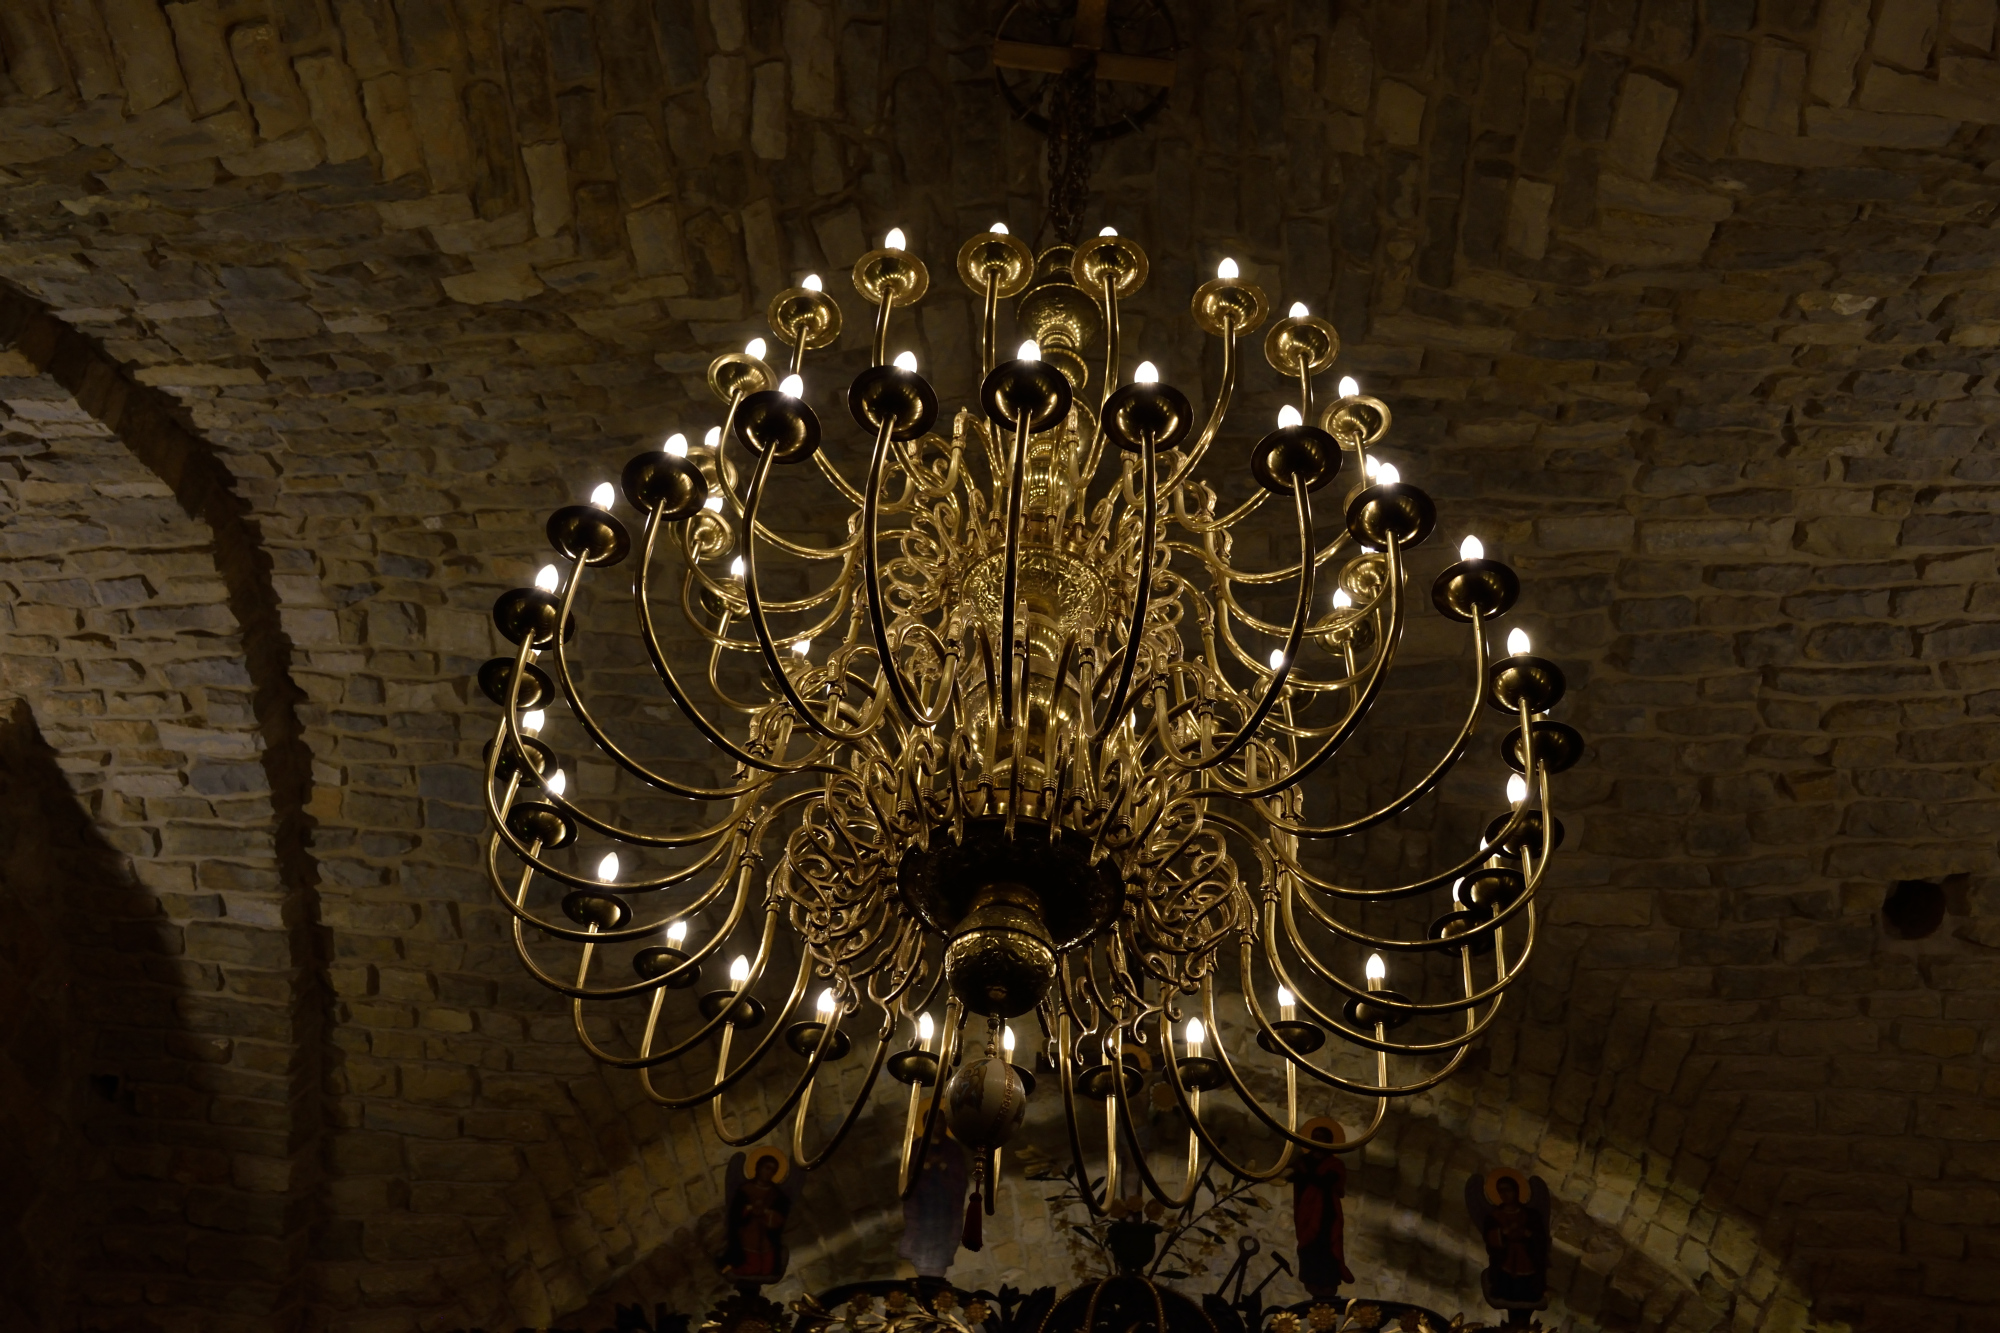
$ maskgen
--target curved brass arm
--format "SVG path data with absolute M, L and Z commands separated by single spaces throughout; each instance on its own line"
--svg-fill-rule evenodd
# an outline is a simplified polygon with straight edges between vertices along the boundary
M 1231 404 L 1238 377 L 1237 327 L 1234 317 L 1226 317 L 1222 337 L 1223 357 L 1219 387 L 1209 417 L 1193 444 L 1188 447 L 1178 465 L 1171 473 L 1164 490 L 1171 494 L 1192 473 L 1214 440 Z
M 894 422 L 891 418 L 880 425 L 870 463 L 863 512 L 864 581 L 877 656 L 898 710 L 913 725 L 930 729 L 941 721 L 951 706 L 961 659 L 953 655 L 946 666 L 946 679 L 940 685 L 933 711 L 927 711 L 919 705 L 894 656 L 889 639 L 889 618 L 882 589 L 880 562 L 876 558 L 879 530 L 881 488 Z
M 1122 720 L 1150 610 L 1154 560 L 1158 531 L 1158 501 L 1156 444 L 1149 430 L 1142 435 L 1141 460 L 1142 486 L 1144 497 L 1143 525 L 1134 602 L 1126 640 L 1120 655 L 1117 679 L 1111 698 L 1093 734 L 1093 741 L 1100 743 Z

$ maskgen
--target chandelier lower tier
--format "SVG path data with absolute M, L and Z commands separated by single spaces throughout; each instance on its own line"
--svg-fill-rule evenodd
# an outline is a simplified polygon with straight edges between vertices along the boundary
M 1376 810 L 1330 823 L 1309 822 L 1304 786 L 1352 737 L 1382 689 L 1409 613 L 1407 553 L 1433 531 L 1433 502 L 1369 453 L 1390 428 L 1390 409 L 1350 383 L 1323 405 L 1314 390 L 1339 348 L 1334 328 L 1297 305 L 1264 336 L 1264 356 L 1297 394 L 1246 460 L 1256 485 L 1231 508 L 1201 476 L 1237 388 L 1243 340 L 1266 323 L 1266 297 L 1228 262 L 1193 295 L 1193 321 L 1220 342 L 1220 382 L 1205 415 L 1143 363 L 1124 381 L 1119 312 L 1149 271 L 1141 248 L 1112 233 L 1035 254 L 999 226 L 962 247 L 957 271 L 982 304 L 979 400 L 940 429 L 937 396 L 908 353 L 888 358 L 895 315 L 924 297 L 930 276 L 897 232 L 854 266 L 854 286 L 874 307 L 872 359 L 845 394 L 857 443 L 838 449 L 803 388 L 808 355 L 838 341 L 842 312 L 813 277 L 769 306 L 786 373 L 764 361 L 764 343 L 716 359 L 708 377 L 727 414 L 700 446 L 677 435 L 624 468 L 622 494 L 643 521 L 636 552 L 608 483 L 548 521 L 560 562 L 496 602 L 495 624 L 519 651 L 486 664 L 480 685 L 506 711 L 487 753 L 488 869 L 528 971 L 569 1000 L 577 1035 L 598 1061 L 637 1071 L 648 1097 L 671 1108 L 710 1106 L 721 1139 L 745 1145 L 790 1122 L 792 1154 L 810 1169 L 852 1130 L 884 1070 L 905 1085 L 900 1184 L 909 1191 L 942 1118 L 985 1172 L 1021 1122 L 1037 1063 L 1009 1022 L 1035 1015 L 1089 1206 L 1120 1198 L 1120 1164 L 1170 1207 L 1186 1202 L 1210 1159 L 1250 1179 L 1275 1178 L 1299 1147 L 1360 1146 L 1379 1129 L 1388 1100 L 1433 1088 L 1459 1065 L 1531 955 L 1537 890 L 1559 838 L 1547 777 L 1578 759 L 1581 737 L 1548 717 L 1564 677 L 1516 631 L 1497 661 L 1485 636 L 1518 595 L 1516 575 L 1469 540 L 1431 588 L 1434 608 L 1473 633 L 1471 699 L 1455 738 L 1427 772 Z M 570 644 L 583 579 L 631 556 L 636 625 L 670 709 L 711 746 L 727 779 L 703 786 L 630 754 L 580 691 Z M 1462 860 L 1411 882 L 1366 888 L 1339 882 L 1318 849 L 1393 819 L 1437 788 L 1463 755 L 1487 706 L 1508 715 L 1509 800 Z M 569 788 L 543 721 L 556 708 L 563 729 L 687 813 L 643 829 L 591 811 Z M 768 499 L 786 469 L 817 468 L 845 520 L 845 540 L 823 546 L 783 533 L 797 507 Z M 1175 1187 L 1144 1151 L 1131 1104 L 1149 1077 L 1187 1118 L 1187 1172 Z M 723 1097 L 778 1047 L 795 1067 L 766 1095 L 763 1121 L 731 1127 Z M 1231 1153 L 1202 1097 L 1225 1091 L 1274 1141 L 1264 1166 Z M 812 1112 L 813 1091 L 856 1042 L 874 1041 L 857 1093 L 830 1127 Z M 1290 565 L 1241 569 L 1231 547 L 1265 505 Z M 1357 1100 L 1352 1132 L 1300 1115 L 1299 1078 Z M 1012 299 L 1024 342 L 1014 360 L 997 361 L 1000 302 Z M 1356 483 L 1327 525 L 1323 495 L 1346 467 Z M 675 593 L 685 626 L 662 638 L 656 617 Z M 694 1074 L 656 1080 L 661 1065 L 700 1051 Z M 1098 348 L 1102 387 L 1085 399 Z

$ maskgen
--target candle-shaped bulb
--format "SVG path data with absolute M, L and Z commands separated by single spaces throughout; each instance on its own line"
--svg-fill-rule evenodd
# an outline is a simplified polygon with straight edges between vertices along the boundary
M 1232 281 L 1238 279 L 1240 271 L 1235 259 L 1225 257 L 1217 265 L 1217 279 L 1225 281 Z
M 766 340 L 760 337 L 752 337 L 745 346 L 745 353 L 750 357 L 761 360 L 765 356 L 767 349 Z
M 718 514 L 723 508 L 722 496 L 712 494 L 704 499 L 702 506 L 705 511 Z
M 810 637 L 797 640 L 791 646 L 791 651 L 796 655 L 803 658 L 809 655 L 812 645 L 812 641 Z
M 1506 786 L 1506 793 L 1509 805 L 1518 806 L 1525 802 L 1528 794 L 1527 784 L 1523 776 L 1519 774 L 1514 774 L 1508 780 Z
M 897 354 L 894 360 L 894 365 L 900 370 L 914 373 L 917 369 L 917 358 L 914 352 L 906 350 Z
M 557 590 L 560 584 L 560 573 L 553 564 L 541 566 L 535 577 L 535 586 L 542 591 L 553 592 Z
M 1309 317 L 1309 310 L 1306 304 L 1302 302 L 1295 302 L 1289 307 L 1288 316 L 1296 319 Z
M 1101 228 L 1099 234 L 1100 237 L 1116 237 L 1118 233 L 1115 227 L 1107 225 Z
M 534 709 L 523 712 L 520 719 L 519 729 L 524 735 L 531 736 L 537 735 L 545 723 L 545 711 L 540 709 Z
M 1365 971 L 1367 979 L 1372 985 L 1380 983 L 1386 979 L 1386 964 L 1382 957 L 1379 953 L 1373 953 L 1369 957 L 1365 966 Z
M 1273 648 L 1269 655 L 1269 661 L 1270 669 L 1275 672 L 1284 666 L 1286 659 L 1284 652 L 1280 649 Z
M 668 436 L 663 445 L 663 452 L 671 456 L 680 457 L 686 457 L 689 450 L 689 442 L 686 435 L 680 432 L 674 432 Z
M 750 965 L 747 957 L 739 954 L 731 964 L 729 970 L 729 978 L 732 983 L 739 987 L 748 982 L 750 971 Z
M 906 237 L 904 231 L 899 227 L 889 229 L 882 244 L 884 249 L 899 251 L 906 249 Z
M 1527 631 L 1517 627 L 1509 631 L 1507 639 L 1507 651 L 1510 656 L 1519 656 L 1528 655 L 1531 651 L 1531 641 Z
M 609 510 L 614 501 L 615 492 L 613 487 L 609 482 L 599 484 L 592 490 L 590 501 L 592 505 L 604 510 Z
M 1296 427 L 1302 424 L 1303 418 L 1299 409 L 1291 404 L 1285 404 L 1279 410 L 1277 417 L 1278 426 L 1282 429 Z
M 669 923 L 665 932 L 665 937 L 669 946 L 677 948 L 685 942 L 688 932 L 688 925 L 686 921 L 677 919 Z
M 837 1005 L 837 1000 L 834 990 L 830 988 L 824 988 L 816 1000 L 816 1011 L 821 1017 L 821 1021 L 828 1021 L 835 1012 Z
M 617 880 L 620 869 L 620 858 L 615 852 L 606 854 L 600 861 L 597 868 L 597 877 L 600 882 L 611 883 Z
M 1364 466 L 1365 477 L 1371 482 L 1377 479 L 1380 467 L 1380 461 L 1374 457 L 1370 456 L 1365 459 Z
M 818 292 L 823 291 L 823 284 L 819 276 L 815 273 L 810 273 L 802 279 L 801 286 L 805 291 Z
M 1006 235 L 1010 234 L 1008 225 L 1002 221 L 995 221 L 989 228 L 989 233 L 996 235 Z
M 1460 877 L 1453 882 L 1451 889 L 1452 900 L 1455 906 L 1463 907 L 1462 887 L 1464 883 L 1464 878 Z
M 729 569 L 731 577 L 741 578 L 745 575 L 746 565 L 743 557 L 738 556 L 732 559 Z
M 920 1044 L 927 1045 L 932 1039 L 935 1032 L 935 1026 L 932 1016 L 926 1012 L 919 1015 L 917 1026 L 917 1033 Z
M 719 426 L 712 426 L 705 431 L 703 441 L 705 446 L 711 449 L 717 448 L 721 440 L 721 430 Z
M 1354 598 L 1343 588 L 1336 588 L 1332 600 L 1333 606 L 1337 609 L 1347 609 L 1352 607 Z
M 558 769 L 546 777 L 544 784 L 546 791 L 551 795 L 560 797 L 566 792 L 566 775 L 562 770 Z
M 1399 470 L 1392 464 L 1383 461 L 1378 467 L 1375 480 L 1377 484 L 1386 486 L 1399 484 L 1400 478 Z
M 1338 393 L 1341 398 L 1350 398 L 1358 396 L 1361 392 L 1358 380 L 1351 376 L 1342 376 L 1338 383 Z
M 1468 535 L 1460 542 L 1459 553 L 1461 560 L 1470 561 L 1483 559 L 1485 554 L 1483 543 L 1477 536 Z
M 1296 1006 L 1296 998 L 1292 991 L 1282 985 L 1278 985 L 1276 995 L 1281 1021 L 1290 1021 L 1295 1018 Z
M 796 374 L 786 375 L 780 383 L 779 390 L 782 394 L 795 399 L 803 397 L 804 387 L 802 377 Z
M 1041 353 L 1038 343 L 1034 339 L 1022 341 L 1017 351 L 1017 359 L 1023 361 L 1040 361 Z
M 1134 371 L 1134 382 L 1141 384 L 1157 384 L 1159 380 L 1159 373 L 1155 364 L 1150 361 L 1142 361 Z
M 1191 1055 L 1197 1054 L 1207 1035 L 1205 1025 L 1199 1017 L 1189 1017 L 1185 1027 L 1185 1038 Z
M 1016 1047 L 1016 1038 L 1011 1025 L 1004 1025 L 1001 1042 L 1003 1051 L 1007 1056 L 1011 1056 Z

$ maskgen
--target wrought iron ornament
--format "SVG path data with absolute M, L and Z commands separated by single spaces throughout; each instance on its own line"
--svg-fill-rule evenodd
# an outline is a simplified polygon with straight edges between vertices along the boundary
M 1265 294 L 1227 262 L 1193 295 L 1193 320 L 1220 342 L 1218 387 L 1205 412 L 1122 349 L 1119 312 L 1149 272 L 1140 246 L 1112 233 L 1035 254 L 999 225 L 962 246 L 955 267 L 983 304 L 979 400 L 947 420 L 912 354 L 889 355 L 897 317 L 928 290 L 930 274 L 896 231 L 852 271 L 873 316 L 872 363 L 848 388 L 843 406 L 867 444 L 809 405 L 810 354 L 837 339 L 843 312 L 815 278 L 777 295 L 769 309 L 782 363 L 760 341 L 713 364 L 723 423 L 700 445 L 679 436 L 630 460 L 622 478 L 635 536 L 607 484 L 548 523 L 558 560 L 495 605 L 495 624 L 519 648 L 479 673 L 503 713 L 486 759 L 492 879 L 530 974 L 572 1000 L 576 1033 L 596 1058 L 637 1072 L 647 1096 L 672 1108 L 710 1107 L 721 1139 L 748 1145 L 790 1119 L 792 1161 L 817 1167 L 853 1127 L 882 1070 L 909 1086 L 900 1185 L 910 1190 L 939 1115 L 972 1154 L 990 1212 L 997 1161 L 1040 1081 L 1062 1105 L 1087 1206 L 1101 1212 L 1131 1171 L 1170 1208 L 1184 1203 L 1211 1161 L 1247 1179 L 1276 1180 L 1304 1148 L 1298 1080 L 1324 1088 L 1307 1116 L 1352 1097 L 1344 1152 L 1370 1141 L 1390 1100 L 1430 1089 L 1457 1069 L 1533 949 L 1536 897 L 1562 830 L 1550 811 L 1549 775 L 1577 761 L 1581 738 L 1545 715 L 1563 696 L 1563 674 L 1514 631 L 1507 656 L 1491 661 L 1488 640 L 1519 591 L 1515 575 L 1469 539 L 1430 590 L 1433 608 L 1472 631 L 1469 709 L 1439 762 L 1376 811 L 1318 824 L 1307 815 L 1307 781 L 1337 754 L 1378 698 L 1412 609 L 1406 557 L 1436 526 L 1432 501 L 1371 453 L 1391 428 L 1391 409 L 1353 386 L 1322 396 L 1339 338 L 1302 305 L 1271 322 Z M 630 557 L 637 626 L 666 698 L 728 770 L 711 786 L 631 755 L 581 693 L 572 642 L 580 589 Z M 1391 820 L 1433 790 L 1466 752 L 1487 705 L 1511 720 L 1500 749 L 1518 775 L 1481 842 L 1445 868 L 1404 884 L 1346 884 L 1307 851 Z M 685 811 L 633 826 L 576 800 L 540 718 L 559 708 L 586 744 Z M 1243 457 L 1212 457 L 1237 387 L 1245 342 L 1267 326 L 1261 351 L 1296 397 Z M 779 470 L 814 468 L 848 510 L 844 540 L 818 546 L 782 535 L 769 498 Z M 1189 1123 L 1186 1172 L 1176 1185 L 1137 1152 L 1130 1101 L 1150 1068 Z M 779 1047 L 795 1071 L 763 1120 L 732 1126 L 722 1096 Z M 1227 1151 L 1202 1107 L 1226 1091 L 1274 1136 L 1263 1166 Z M 819 1146 L 812 1099 L 826 1065 L 854 1055 L 868 1060 L 858 1096 Z M 1256 571 L 1237 565 L 1230 543 L 1268 505 L 1294 535 L 1290 563 Z M 1204 474 L 1231 466 L 1256 478 L 1250 497 L 1226 510 Z M 691 1053 L 715 1062 L 686 1092 L 659 1085 L 656 1069 Z M 996 346 L 999 304 L 1012 298 L 1027 341 L 1009 358 Z M 725 663 L 756 668 L 758 697 L 731 697 Z M 622 1003 L 633 1019 L 620 1038 L 588 1019 Z M 678 671 L 692 641 L 709 660 L 705 683 Z M 1103 1125 L 1105 1164 L 1085 1163 L 1088 1121 Z M 676 594 L 683 625 L 669 642 L 658 619 Z M 571 953 L 560 968 L 540 958 L 552 939 Z

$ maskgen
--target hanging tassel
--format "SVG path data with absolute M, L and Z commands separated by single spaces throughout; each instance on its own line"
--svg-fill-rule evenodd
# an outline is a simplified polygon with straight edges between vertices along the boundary
M 981 1192 L 983 1177 L 983 1161 L 975 1169 L 973 1190 L 968 1200 L 961 1241 L 962 1248 L 976 1253 L 983 1248 L 983 1226 Z

